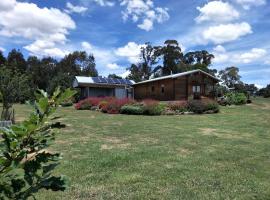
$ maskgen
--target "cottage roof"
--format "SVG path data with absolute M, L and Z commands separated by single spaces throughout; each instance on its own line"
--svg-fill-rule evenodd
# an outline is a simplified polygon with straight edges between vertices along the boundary
M 137 85 L 145 83 L 157 81 L 167 79 L 172 79 L 177 78 L 179 77 L 188 75 L 200 72 L 201 73 L 202 73 L 218 81 L 219 81 L 221 80 L 216 77 L 210 74 L 199 69 L 196 70 L 194 70 L 181 73 L 174 74 L 166 76 L 156 78 L 140 82 L 134 84 L 132 85 Z

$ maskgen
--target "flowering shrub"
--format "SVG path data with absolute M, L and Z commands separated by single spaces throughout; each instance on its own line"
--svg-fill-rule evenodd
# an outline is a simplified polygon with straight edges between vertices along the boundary
M 75 105 L 75 109 L 80 110 L 90 110 L 92 106 L 93 105 L 89 102 L 85 100 L 83 100 L 81 101 L 76 104 Z
M 75 103 L 75 108 L 78 110 L 90 110 L 92 106 L 97 107 L 99 107 L 100 103 L 101 102 L 108 101 L 114 97 L 89 97 L 80 101 L 76 104 Z
M 168 106 L 169 110 L 181 112 L 183 112 L 187 111 L 187 107 L 188 107 L 187 101 L 174 101 L 176 102 L 172 102 L 168 104 Z
M 122 106 L 131 104 L 135 103 L 135 101 L 131 99 L 126 98 L 120 99 L 112 98 L 107 101 L 102 102 L 101 108 L 102 112 L 108 113 L 111 114 L 119 114 L 120 112 L 120 110 Z
M 159 103 L 159 101 L 148 99 L 147 99 L 142 102 L 143 104 L 143 114 L 148 115 L 161 115 L 164 110 L 165 110 L 166 104 L 163 104 Z

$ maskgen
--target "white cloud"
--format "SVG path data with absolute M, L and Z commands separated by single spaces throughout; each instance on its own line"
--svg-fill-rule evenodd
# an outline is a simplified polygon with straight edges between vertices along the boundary
M 0 51 L 2 52 L 6 51 L 6 49 L 0 46 Z
M 264 57 L 267 53 L 268 52 L 264 49 L 256 48 L 251 49 L 249 52 L 247 52 L 243 53 L 236 56 L 235 59 L 237 62 L 244 63 L 250 63 L 258 60 Z
M 103 6 L 109 6 L 110 7 L 114 6 L 114 2 L 113 1 L 105 0 L 94 0 L 98 5 Z
M 130 74 L 132 72 L 128 71 L 125 71 L 125 72 L 119 75 L 120 76 L 123 78 L 127 78 Z
M 257 48 L 252 48 L 251 50 L 244 52 L 235 52 L 237 51 L 227 52 L 226 50 L 223 46 L 219 45 L 213 49 L 213 53 L 215 57 L 214 59 L 214 63 L 217 64 L 223 63 L 224 64 L 246 64 L 258 62 L 262 63 L 264 60 L 263 58 L 266 56 L 267 52 L 265 49 Z
M 215 46 L 213 50 L 216 52 L 218 52 L 225 53 L 226 51 L 226 49 L 221 45 L 217 45 L 216 48 Z
M 53 53 L 57 57 L 66 53 L 55 46 L 60 45 L 64 45 L 67 39 L 66 37 L 71 29 L 75 29 L 76 26 L 74 21 L 70 17 L 70 16 L 56 8 L 39 8 L 36 4 L 32 3 L 22 2 L 18 2 L 14 0 L 2 0 L 0 4 L 0 35 L 7 37 L 19 37 L 27 39 L 34 42 L 24 47 L 32 54 L 37 55 L 41 55 L 43 52 L 45 56 L 46 55 L 54 56 Z
M 214 59 L 214 63 L 224 63 L 228 61 L 229 57 L 229 55 L 227 55 L 226 50 L 223 46 L 219 45 L 215 47 L 214 46 L 213 53 L 215 57 Z
M 135 23 L 139 22 L 138 27 L 143 30 L 149 31 L 153 29 L 153 26 L 155 22 L 160 23 L 162 23 L 168 20 L 169 20 L 170 17 L 168 12 L 168 8 L 154 7 L 154 5 L 153 0 L 120 0 L 120 5 L 125 7 L 125 11 L 122 11 L 122 17 L 124 21 L 127 21 L 130 17 L 134 23 Z
M 0 11 L 6 11 L 10 10 L 15 6 L 16 2 L 15 0 L 4 0 L 0 1 Z
M 139 28 L 144 30 L 149 31 L 153 29 L 153 21 L 149 19 L 144 19 L 143 23 L 137 25 Z
M 69 2 L 67 2 L 66 5 L 67 9 L 65 11 L 68 13 L 81 13 L 79 14 L 85 13 L 88 9 L 87 7 L 79 6 L 75 6 Z
M 141 52 L 141 48 L 145 45 L 141 45 L 134 42 L 129 42 L 128 44 L 123 47 L 121 47 L 115 50 L 115 54 L 118 56 L 127 58 L 130 63 L 135 63 L 139 62 L 139 57 Z
M 114 63 L 109 63 L 108 65 L 107 63 L 107 68 L 114 70 L 121 68 L 120 67 L 118 64 Z
M 65 56 L 66 54 L 70 53 L 70 52 L 66 50 L 62 50 L 59 48 L 55 47 L 55 43 L 50 41 L 42 40 L 37 40 L 31 44 L 24 47 L 25 49 L 29 51 L 31 55 L 35 55 L 39 57 L 46 56 L 56 57 L 61 58 Z
M 199 23 L 206 21 L 223 22 L 229 22 L 239 18 L 239 13 L 233 6 L 226 2 L 218 1 L 213 1 L 209 2 L 202 7 L 197 7 L 197 10 L 201 11 L 200 12 L 200 14 L 195 20 Z
M 261 6 L 266 4 L 266 0 L 235 0 L 236 2 L 237 3 L 243 6 L 244 9 L 248 10 L 253 6 Z
M 245 35 L 253 33 L 252 32 L 251 27 L 248 23 L 244 22 L 240 23 L 229 24 L 223 25 L 223 24 L 215 26 L 211 26 L 202 32 L 203 41 L 204 40 L 208 42 L 212 42 L 216 44 L 221 44 L 227 42 L 233 41 Z
M 104 48 L 97 47 L 93 45 L 88 42 L 85 41 L 81 43 L 81 49 L 89 53 L 92 53 L 94 56 L 96 60 L 97 66 L 98 66 L 104 69 L 107 68 L 108 68 L 108 66 L 112 67 L 112 63 L 115 63 L 118 59 L 115 55 L 113 50 L 112 49 Z
M 89 43 L 85 41 L 81 43 L 82 48 L 87 51 L 89 51 L 93 50 L 93 46 Z

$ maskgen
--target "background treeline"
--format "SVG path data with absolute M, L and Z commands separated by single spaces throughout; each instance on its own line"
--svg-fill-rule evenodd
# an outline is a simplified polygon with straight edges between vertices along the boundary
M 51 57 L 45 57 L 41 59 L 35 56 L 29 56 L 26 60 L 22 53 L 18 50 L 14 49 L 8 53 L 7 57 L 4 57 L 2 52 L 0 52 L 0 75 L 1 81 L 0 83 L 2 87 L 20 87 L 19 95 L 14 95 L 17 96 L 16 101 L 23 102 L 34 97 L 34 93 L 37 89 L 41 89 L 46 91 L 51 94 L 55 89 L 55 88 L 59 86 L 63 89 L 71 87 L 74 76 L 98 76 L 98 73 L 96 69 L 95 58 L 91 53 L 90 55 L 83 51 L 76 51 L 67 55 L 61 60 L 57 60 Z M 10 88 L 5 88 L 11 91 L 17 91 Z M 8 82 L 13 82 L 12 84 L 8 84 Z
M 17 102 L 22 102 L 33 98 L 36 89 L 41 89 L 46 91 L 50 94 L 59 86 L 63 89 L 71 87 L 75 76 L 98 76 L 98 72 L 96 68 L 95 58 L 93 54 L 89 54 L 84 51 L 76 51 L 69 54 L 59 60 L 49 57 L 39 58 L 35 56 L 30 56 L 26 59 L 19 50 L 13 49 L 8 54 L 6 58 L 0 50 L 0 87 L 1 95 L 10 95 L 11 100 Z M 149 42 L 144 45 L 141 49 L 140 57 L 138 62 L 133 64 L 127 68 L 130 72 L 127 78 L 137 82 L 157 77 L 183 72 L 196 69 L 200 69 L 220 78 L 222 82 L 217 89 L 219 93 L 224 94 L 229 88 L 241 92 L 257 94 L 267 97 L 269 96 L 270 85 L 265 88 L 258 91 L 254 84 L 246 84 L 241 81 L 238 68 L 233 66 L 220 71 L 213 69 L 209 69 L 215 56 L 205 50 L 189 52 L 184 53 L 176 40 L 166 40 L 162 46 L 154 46 Z M 116 78 L 122 78 L 115 74 L 111 74 L 107 77 Z M 15 91 L 13 95 L 10 91 Z M 12 90 L 12 87 L 17 89 Z

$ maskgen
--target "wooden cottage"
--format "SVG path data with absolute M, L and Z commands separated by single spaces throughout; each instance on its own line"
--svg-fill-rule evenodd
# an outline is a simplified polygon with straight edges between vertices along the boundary
M 106 97 L 110 96 L 115 97 L 120 99 L 123 98 L 133 98 L 133 91 L 132 84 L 135 82 L 130 80 L 124 79 L 107 78 L 101 77 L 88 77 L 76 76 L 73 82 L 73 87 L 76 88 L 80 89 L 80 98 L 83 99 L 89 97 Z
M 194 70 L 190 71 L 157 78 L 144 81 L 133 84 L 134 92 L 134 98 L 137 100 L 145 99 L 149 98 L 163 101 L 186 100 L 191 96 L 197 95 L 212 98 L 214 98 L 214 89 L 215 85 L 219 82 L 219 79 L 212 75 L 201 70 Z

